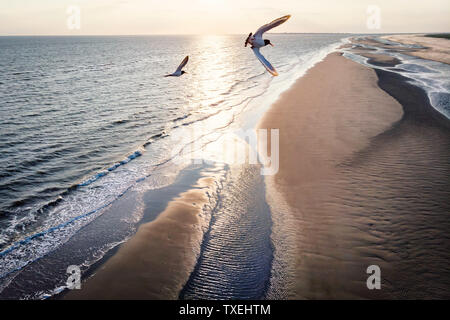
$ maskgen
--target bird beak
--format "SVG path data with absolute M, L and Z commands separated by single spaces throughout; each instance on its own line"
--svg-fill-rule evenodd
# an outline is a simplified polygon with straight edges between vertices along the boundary
M 270 43 L 271 46 L 274 47 L 274 44 Z

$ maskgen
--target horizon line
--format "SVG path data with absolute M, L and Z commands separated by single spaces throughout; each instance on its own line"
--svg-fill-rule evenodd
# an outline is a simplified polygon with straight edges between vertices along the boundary
M 173 34 L 156 33 L 154 34 L 0 34 L 0 37 L 40 37 L 65 36 L 69 37 L 86 36 L 150 36 L 215 36 L 238 35 L 242 35 L 245 33 L 215 34 Z M 283 32 L 277 33 L 275 32 L 267 34 L 357 34 L 366 35 L 389 34 L 449 34 L 450 32 L 446 31 L 438 31 L 434 32 L 375 32 L 369 33 L 347 32 Z

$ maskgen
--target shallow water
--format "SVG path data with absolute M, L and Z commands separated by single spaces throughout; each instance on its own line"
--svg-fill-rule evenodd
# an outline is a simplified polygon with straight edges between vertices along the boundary
M 253 300 L 262 299 L 266 296 L 270 281 L 273 256 L 273 249 L 271 239 L 272 224 L 269 207 L 265 199 L 264 181 L 257 166 L 249 166 L 230 171 L 224 188 L 219 194 L 218 203 L 212 212 L 210 225 L 204 238 L 200 255 L 195 269 L 180 295 L 180 299 L 249 299 Z

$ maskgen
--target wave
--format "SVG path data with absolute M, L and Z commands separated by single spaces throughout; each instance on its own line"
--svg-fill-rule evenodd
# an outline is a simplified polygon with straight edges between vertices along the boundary
M 111 201 L 93 210 L 75 217 L 65 222 L 40 232 L 31 235 L 21 240 L 16 242 L 6 249 L 0 252 L 0 259 L 13 252 L 20 249 L 24 245 L 29 243 L 34 240 L 48 235 L 57 231 L 61 230 L 70 225 L 78 221 L 93 215 L 103 209 L 110 205 L 127 192 L 132 186 L 129 186 L 126 190 L 121 193 L 118 197 Z M 18 266 L 0 274 L 0 279 L 4 278 L 13 273 L 20 270 L 29 264 L 39 259 L 44 255 L 38 255 L 38 257 L 30 260 L 21 260 Z M 47 247 L 51 249 L 44 253 L 47 254 L 58 247 L 48 246 Z M 13 258 L 13 263 L 18 261 Z
M 105 170 L 98 173 L 81 183 L 77 186 L 82 187 L 87 186 L 91 184 L 101 178 L 107 175 L 108 173 L 113 171 L 119 167 L 124 165 L 137 158 L 138 157 L 142 156 L 144 150 L 143 148 L 141 149 L 136 151 L 130 155 L 128 156 L 123 160 L 114 164 Z
M 172 119 L 172 122 L 176 122 L 186 119 L 190 116 L 192 115 L 190 114 L 185 114 L 185 115 L 178 117 L 174 119 Z

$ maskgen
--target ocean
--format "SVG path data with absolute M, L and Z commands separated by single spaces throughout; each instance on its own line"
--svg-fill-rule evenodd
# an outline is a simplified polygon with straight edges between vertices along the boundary
M 268 38 L 275 44 L 275 48 L 265 48 L 261 51 L 280 73 L 279 78 L 270 76 L 248 48 L 244 48 L 245 36 L 149 36 L 41 37 L 0 37 L 0 159 L 3 164 L 0 168 L 0 296 L 8 298 L 46 298 L 60 291 L 64 284 L 68 260 L 83 266 L 86 273 L 135 232 L 137 225 L 145 219 L 143 193 L 148 197 L 157 193 L 165 200 L 159 204 L 163 210 L 172 193 L 160 193 L 170 187 L 174 196 L 183 189 L 177 188 L 181 173 L 191 177 L 197 174 L 197 168 L 173 160 L 178 153 L 191 154 L 197 149 L 212 145 L 226 135 L 240 130 L 253 128 L 265 110 L 299 77 L 350 36 L 342 34 L 269 34 Z M 193 274 L 181 296 L 195 298 L 192 292 L 201 292 L 200 298 L 261 298 L 266 294 L 272 257 L 270 238 L 270 214 L 268 206 L 263 203 L 256 209 L 233 211 L 237 217 L 233 221 L 243 228 L 235 231 L 241 235 L 253 231 L 246 229 L 252 220 L 260 228 L 261 239 L 251 239 L 245 248 L 259 248 L 265 258 L 256 255 L 252 261 L 262 264 L 255 275 L 247 279 L 240 268 L 219 277 L 231 280 L 219 293 L 194 288 L 208 283 Z M 251 189 L 237 171 L 228 176 L 238 187 L 219 197 L 216 212 L 229 209 L 234 205 L 244 208 L 253 202 L 241 196 Z M 190 56 L 185 75 L 179 78 L 163 78 L 165 74 L 172 73 L 186 55 Z M 197 269 L 208 268 L 214 256 L 206 245 L 199 258 Z M 212 215 L 205 238 L 215 237 L 214 223 L 226 218 Z M 226 262 L 235 267 L 242 257 L 233 253 Z M 261 184 L 261 178 L 251 172 L 248 183 Z M 128 205 L 118 210 L 111 210 L 120 199 Z M 205 152 L 199 156 L 219 163 L 222 159 L 210 158 L 211 153 Z M 239 286 L 242 279 L 250 281 L 246 287 L 259 289 L 246 290 Z M 262 282 L 255 286 L 251 279 Z M 116 212 L 108 217 L 104 212 Z M 240 197 L 237 204 L 231 200 Z M 223 220 L 217 228 L 225 226 Z M 254 170 L 245 167 L 240 170 Z

